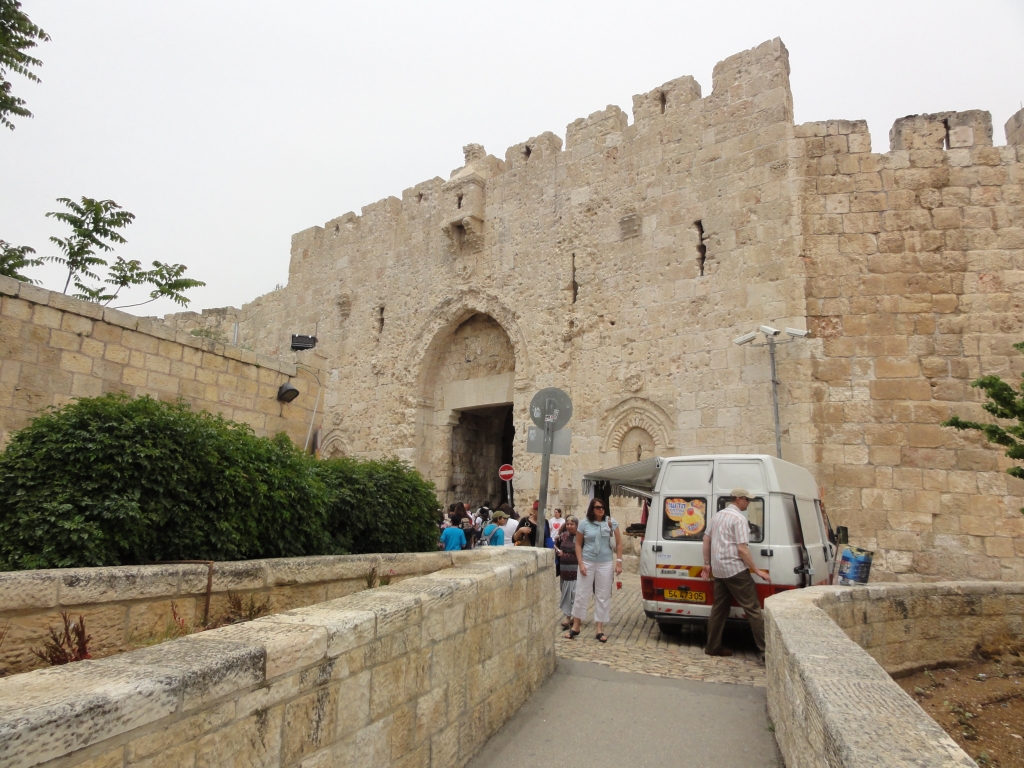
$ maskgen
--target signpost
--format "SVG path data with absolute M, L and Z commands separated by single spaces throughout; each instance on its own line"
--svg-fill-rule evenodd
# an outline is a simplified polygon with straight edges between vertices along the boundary
M 507 500 L 509 505 L 512 506 L 511 481 L 514 477 L 514 469 L 512 465 L 508 464 L 503 464 L 499 469 L 499 478 L 506 483 Z
M 545 546 L 545 517 L 550 465 L 550 457 L 553 451 L 554 437 L 556 431 L 561 430 L 571 419 L 573 408 L 571 399 L 568 394 L 559 388 L 551 387 L 540 390 L 533 398 L 530 405 L 530 416 L 535 425 L 543 431 L 541 472 L 537 521 L 538 528 L 535 537 L 535 546 L 542 548 Z

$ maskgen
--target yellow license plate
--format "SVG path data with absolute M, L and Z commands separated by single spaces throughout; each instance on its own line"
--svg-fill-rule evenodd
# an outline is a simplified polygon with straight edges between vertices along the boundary
M 706 593 L 687 590 L 677 590 L 667 589 L 663 592 L 665 600 L 671 600 L 704 604 L 706 601 Z

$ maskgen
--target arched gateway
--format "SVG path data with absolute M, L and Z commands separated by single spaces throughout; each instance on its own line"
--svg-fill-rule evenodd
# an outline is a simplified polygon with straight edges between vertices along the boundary
M 525 344 L 512 314 L 491 297 L 473 292 L 439 306 L 427 321 L 412 351 L 409 369 L 415 376 L 416 407 L 411 415 L 415 422 L 414 463 L 437 486 L 439 498 L 446 504 L 459 499 L 474 504 L 484 500 L 497 502 L 505 499 L 506 490 L 496 474 L 501 463 L 513 463 L 514 417 L 517 374 L 526 368 Z

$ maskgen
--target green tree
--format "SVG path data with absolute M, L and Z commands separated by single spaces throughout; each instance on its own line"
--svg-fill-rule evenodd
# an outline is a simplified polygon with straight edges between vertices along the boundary
M 982 406 L 987 412 L 999 419 L 1017 422 L 1005 427 L 998 424 L 970 421 L 954 416 L 941 424 L 960 430 L 976 430 L 982 432 L 989 442 L 1006 448 L 1005 455 L 1014 461 L 1024 461 L 1024 375 L 1020 389 L 1016 389 L 996 375 L 988 375 L 974 381 L 971 386 L 985 391 L 988 401 Z M 1012 466 L 1005 471 L 1012 476 L 1024 480 L 1024 467 Z M 1024 354 L 1024 341 L 1012 346 Z
M 21 3 L 16 0 L 0 0 L 0 124 L 12 130 L 16 128 L 9 117 L 32 117 L 32 113 L 25 107 L 26 102 L 12 93 L 12 85 L 8 79 L 8 72 L 16 73 L 33 82 L 39 82 L 39 77 L 31 70 L 42 65 L 42 61 L 25 52 L 37 46 L 37 41 L 50 41 L 49 36 L 31 21 L 21 9 Z
M 118 256 L 112 265 L 100 253 L 113 251 L 113 245 L 127 242 L 119 231 L 132 223 L 135 216 L 111 200 L 98 200 L 82 196 L 80 204 L 64 197 L 58 199 L 69 211 L 48 212 L 46 216 L 62 221 L 71 227 L 72 233 L 66 238 L 50 237 L 51 241 L 60 248 L 62 254 L 44 258 L 67 267 L 68 273 L 63 292 L 67 293 L 72 284 L 78 292 L 73 294 L 76 298 L 108 305 L 115 299 L 123 288 L 138 285 L 153 285 L 149 300 L 119 307 L 124 308 L 144 305 L 160 298 L 167 298 L 184 307 L 190 302 L 183 292 L 191 288 L 204 286 L 205 282 L 183 277 L 187 267 L 181 264 L 167 264 L 157 261 L 152 262 L 152 269 L 144 269 L 139 260 L 126 260 Z M 99 285 L 89 284 L 86 280 L 101 281 L 98 271 L 107 268 L 107 275 Z
M 38 282 L 23 275 L 20 270 L 32 266 L 38 266 L 42 263 L 42 259 L 34 258 L 30 255 L 35 253 L 35 250 L 28 246 L 14 246 L 0 239 L 0 275 L 13 278 L 23 282 L 32 283 Z

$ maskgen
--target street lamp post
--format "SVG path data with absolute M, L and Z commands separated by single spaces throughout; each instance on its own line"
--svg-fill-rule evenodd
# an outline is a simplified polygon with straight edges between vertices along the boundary
M 734 339 L 734 343 L 740 346 L 753 342 L 762 333 L 767 340 L 754 346 L 768 346 L 770 362 L 770 371 L 772 392 L 776 454 L 778 458 L 782 458 L 781 443 L 781 433 L 778 398 L 778 383 L 776 364 L 776 345 L 788 343 L 808 335 L 808 331 L 794 328 L 785 328 L 786 338 L 779 341 L 777 337 L 783 332 L 768 325 L 761 325 L 758 329 Z

